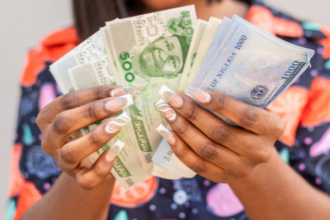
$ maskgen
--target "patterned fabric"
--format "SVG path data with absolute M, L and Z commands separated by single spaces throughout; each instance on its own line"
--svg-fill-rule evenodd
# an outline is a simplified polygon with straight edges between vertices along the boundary
M 268 32 L 294 44 L 316 50 L 316 54 L 311 61 L 312 68 L 307 70 L 295 83 L 271 104 L 270 108 L 277 112 L 286 124 L 285 132 L 276 145 L 283 159 L 287 162 L 313 186 L 330 194 L 330 46 L 330 29 L 313 22 L 302 22 L 266 6 L 259 2 L 254 2 L 247 16 L 247 20 Z M 55 61 L 75 47 L 79 43 L 74 28 L 69 28 L 55 33 L 45 38 L 40 45 L 28 53 L 28 61 L 21 79 L 22 90 L 15 143 L 11 156 L 10 198 L 7 211 L 7 219 L 13 219 L 18 220 L 27 209 L 52 187 L 60 173 L 54 160 L 43 152 L 40 146 L 42 137 L 36 123 L 36 117 L 40 110 L 62 93 L 48 69 L 50 64 Z M 191 179 L 167 180 L 154 177 L 125 192 L 118 183 L 115 184 L 108 219 L 122 220 L 167 219 L 179 219 L 238 220 L 248 219 L 240 202 L 231 189 L 228 184 L 217 184 L 199 176 Z

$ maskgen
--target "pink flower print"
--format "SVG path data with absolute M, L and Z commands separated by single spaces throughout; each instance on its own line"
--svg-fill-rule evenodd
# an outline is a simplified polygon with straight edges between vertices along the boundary
M 43 85 L 40 91 L 39 102 L 39 110 L 41 110 L 42 109 L 56 98 L 56 95 L 54 86 L 51 84 L 46 84 L 44 85 Z
M 321 139 L 319 141 L 312 145 L 311 149 L 310 150 L 310 155 L 311 157 L 315 157 L 320 155 L 326 152 L 330 151 L 330 127 L 323 135 Z
M 210 190 L 207 195 L 207 203 L 210 210 L 212 210 L 213 214 L 214 214 L 221 217 L 226 217 L 235 215 L 244 210 L 244 208 L 228 184 L 217 184 L 217 185 L 210 189 Z

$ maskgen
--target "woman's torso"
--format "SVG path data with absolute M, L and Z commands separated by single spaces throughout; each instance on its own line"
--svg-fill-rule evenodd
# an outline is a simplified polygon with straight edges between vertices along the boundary
M 285 132 L 276 145 L 283 159 L 287 162 L 312 185 L 330 194 L 330 141 L 330 73 L 330 39 L 330 30 L 312 22 L 301 22 L 258 3 L 251 7 L 247 19 L 252 23 L 275 35 L 294 44 L 314 49 L 316 53 L 312 60 L 312 68 L 306 71 L 294 84 L 272 103 L 269 107 L 278 113 L 286 125 Z M 12 155 L 10 187 L 10 194 L 11 198 L 8 205 L 8 216 L 17 219 L 54 184 L 60 172 L 52 158 L 43 152 L 40 145 L 42 137 L 36 123 L 38 112 L 46 105 L 62 93 L 48 69 L 50 64 L 55 61 L 75 47 L 78 41 L 74 29 L 67 29 L 55 33 L 46 38 L 37 48 L 29 52 L 27 65 L 21 81 L 22 91 L 15 144 Z M 167 180 L 154 177 L 126 192 L 116 183 L 113 193 L 108 219 L 122 220 L 131 219 L 141 220 L 148 219 L 174 219 L 243 220 L 247 218 L 243 207 L 231 189 L 228 184 L 216 184 L 200 176 L 191 179 Z

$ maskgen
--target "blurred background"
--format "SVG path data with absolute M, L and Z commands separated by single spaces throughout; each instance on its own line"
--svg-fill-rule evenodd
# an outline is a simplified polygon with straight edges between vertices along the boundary
M 22 70 L 25 64 L 26 52 L 34 46 L 46 35 L 57 29 L 68 27 L 73 24 L 71 14 L 71 1 L 67 0 L 32 0 L 28 1 L 18 0 L 0 0 L 0 25 L 1 29 L 0 42 L 0 107 L 0 121 L 2 125 L 0 128 L 0 169 L 1 178 L 0 185 L 0 219 L 4 219 L 5 214 L 5 210 L 8 194 L 10 154 L 13 143 L 15 131 L 17 111 L 19 103 L 19 98 L 20 92 L 19 81 Z M 330 0 L 264 0 L 267 4 L 276 8 L 281 11 L 289 14 L 303 20 L 312 20 L 326 25 L 330 28 L 330 18 L 329 14 Z

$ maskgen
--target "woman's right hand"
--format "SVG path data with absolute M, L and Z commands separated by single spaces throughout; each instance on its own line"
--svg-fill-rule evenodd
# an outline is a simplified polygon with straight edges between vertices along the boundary
M 80 162 L 85 158 L 103 146 L 113 138 L 119 131 L 121 127 L 118 123 L 114 123 L 116 119 L 108 119 L 86 135 L 78 137 L 74 135 L 81 129 L 119 113 L 123 107 L 127 107 L 129 100 L 125 97 L 110 97 L 115 96 L 125 95 L 127 90 L 119 88 L 115 86 L 101 86 L 69 93 L 59 97 L 42 109 L 37 118 L 37 122 L 42 134 L 42 148 L 46 153 L 54 158 L 59 168 L 66 173 L 75 178 L 81 187 L 85 189 L 92 189 L 103 181 L 112 177 L 110 172 L 114 162 L 115 157 L 118 152 L 108 150 L 103 153 L 91 167 L 86 167 Z

